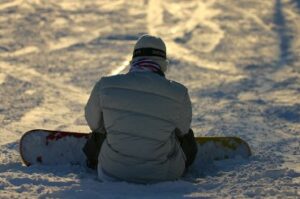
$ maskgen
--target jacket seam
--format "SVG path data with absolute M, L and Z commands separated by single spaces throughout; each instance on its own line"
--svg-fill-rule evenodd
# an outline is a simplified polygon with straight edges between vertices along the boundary
M 181 101 L 183 100 L 178 100 L 174 98 L 169 97 L 164 95 L 159 94 L 155 92 L 144 91 L 137 89 L 126 88 L 122 87 L 113 86 L 109 86 L 107 87 L 102 87 L 102 90 L 107 89 L 120 89 L 132 91 L 137 92 L 145 93 L 153 95 L 160 97 L 165 98 L 169 100 L 171 100 L 179 104 L 183 103 Z
M 148 140 L 152 140 L 160 143 L 164 143 L 167 141 L 164 141 L 152 138 L 151 137 L 139 136 L 128 132 L 116 130 L 114 130 L 112 131 L 118 133 L 122 134 L 129 135 L 133 137 L 143 138 Z M 113 133 L 109 132 L 111 133 L 109 134 L 115 134 Z
M 160 117 L 157 117 L 152 115 L 139 112 L 126 110 L 127 109 L 114 108 L 106 106 L 101 107 L 104 109 L 110 110 L 114 110 L 123 112 L 132 113 L 139 115 L 142 115 L 153 118 L 164 121 L 168 123 L 174 125 L 172 126 L 176 126 L 177 125 L 173 122 Z

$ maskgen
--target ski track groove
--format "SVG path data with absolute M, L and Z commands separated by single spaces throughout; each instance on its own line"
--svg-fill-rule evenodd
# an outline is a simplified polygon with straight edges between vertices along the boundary
M 74 99 L 79 100 L 79 102 L 86 102 L 86 101 L 88 97 L 87 91 L 85 91 L 77 87 L 75 87 L 69 84 L 66 84 L 58 79 L 55 79 L 47 77 L 47 75 L 44 75 L 38 72 L 32 68 L 29 68 L 24 65 L 13 66 L 11 63 L 1 62 L 0 63 L 0 68 L 2 69 L 2 73 L 13 76 L 16 78 L 33 83 L 34 84 L 42 84 L 43 86 L 47 86 L 44 84 L 50 85 L 56 89 L 55 92 L 64 92 L 68 91 L 69 95 L 64 96 L 67 100 L 74 101 Z M 36 78 L 40 81 L 38 82 L 33 82 L 32 79 Z M 52 90 L 53 92 L 53 89 L 49 89 Z
M 19 5 L 24 1 L 22 0 L 16 0 L 14 1 L 9 1 L 7 2 L 8 3 L 0 4 L 0 11 L 3 10 L 7 9 L 11 7 L 13 7 Z
M 16 78 L 24 81 L 29 82 L 38 87 L 46 88 L 44 89 L 42 94 L 45 99 L 42 104 L 25 113 L 19 121 L 13 122 L 4 127 L 7 131 L 11 131 L 11 129 L 15 129 L 15 132 L 12 132 L 18 136 L 26 130 L 24 129 L 30 130 L 33 128 L 43 128 L 56 129 L 60 126 L 72 126 L 71 129 L 76 130 L 75 122 L 78 118 L 78 115 L 74 113 L 75 112 L 64 105 L 71 102 L 75 102 L 84 105 L 88 98 L 87 92 L 77 87 L 72 86 L 61 81 L 57 79 L 51 79 L 45 75 L 38 72 L 32 68 L 29 68 L 24 65 L 13 66 L 10 63 L 0 62 L 1 73 L 12 76 Z M 55 120 L 59 123 L 55 124 L 46 124 L 45 119 Z M 88 131 L 88 127 L 78 127 L 77 125 L 78 131 L 83 130 Z M 58 115 L 57 110 L 61 110 Z M 56 99 L 59 95 L 59 100 Z
M 221 72 L 229 72 L 233 74 L 238 73 L 238 69 L 231 64 L 221 63 L 220 64 L 201 59 L 197 56 L 193 54 L 190 50 L 175 42 L 173 37 L 165 37 L 168 48 L 169 55 L 179 60 L 185 61 L 193 64 L 201 68 L 205 68 L 211 70 Z M 148 5 L 147 17 L 148 25 L 148 33 L 155 35 L 160 35 L 159 27 L 163 25 L 163 16 L 164 6 L 160 0 L 149 0 Z M 192 30 L 193 28 L 202 23 L 203 17 L 197 17 L 199 10 L 203 10 L 203 7 L 207 7 L 201 2 L 198 2 L 198 9 L 193 13 L 190 14 L 195 17 L 193 17 L 187 22 L 188 28 Z M 223 37 L 223 32 L 217 25 L 212 22 L 205 22 L 210 26 L 219 31 L 220 36 L 219 36 L 214 45 L 217 46 Z M 184 26 L 180 32 L 184 33 L 187 31 Z M 213 5 L 213 2 L 210 2 L 209 5 Z M 214 46 L 212 50 L 215 48 Z
M 252 20 L 261 27 L 265 30 L 269 32 L 273 32 L 272 27 L 273 29 L 272 25 L 268 25 L 262 20 L 261 19 L 250 12 L 245 11 L 235 6 L 229 5 L 231 6 L 224 4 L 221 5 L 227 8 L 229 8 L 238 13 Z

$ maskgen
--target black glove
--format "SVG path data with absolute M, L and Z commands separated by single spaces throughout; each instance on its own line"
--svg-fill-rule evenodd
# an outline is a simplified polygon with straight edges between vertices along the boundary
M 87 166 L 92 169 L 97 169 L 98 162 L 98 158 L 103 141 L 106 139 L 106 133 L 92 132 L 89 137 L 86 143 L 83 148 L 83 152 L 84 152 L 87 158 Z
M 186 168 L 188 168 L 194 161 L 196 157 L 197 152 L 198 150 L 196 141 L 192 129 L 189 129 L 189 132 L 183 136 L 182 137 L 178 136 L 182 133 L 176 131 L 180 131 L 179 129 L 175 129 L 175 132 L 182 148 L 184 153 L 185 153 L 187 159 L 186 162 Z

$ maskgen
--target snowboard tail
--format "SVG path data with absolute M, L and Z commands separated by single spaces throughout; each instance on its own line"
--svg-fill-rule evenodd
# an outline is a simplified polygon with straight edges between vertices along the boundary
M 86 165 L 85 161 L 86 159 L 85 155 L 82 150 L 84 145 L 88 139 L 89 134 L 85 133 L 68 132 L 38 129 L 26 132 L 21 138 L 20 143 L 20 153 L 23 163 L 27 166 L 39 164 L 42 165 L 61 165 L 65 164 L 78 165 Z M 252 154 L 249 145 L 243 139 L 236 137 L 196 137 L 198 151 L 197 158 L 201 158 L 207 160 L 220 160 L 238 157 L 247 158 Z
M 88 134 L 84 133 L 57 131 L 38 129 L 26 132 L 21 138 L 20 143 L 20 152 L 21 158 L 24 164 L 28 166 L 35 164 L 50 165 L 60 165 L 64 164 L 85 165 L 85 155 L 82 150 L 83 147 L 88 138 Z
M 246 158 L 252 155 L 251 150 L 247 142 L 238 137 L 196 137 L 196 140 L 198 149 L 197 158 L 201 158 L 207 160 L 218 160 L 231 159 L 237 157 Z

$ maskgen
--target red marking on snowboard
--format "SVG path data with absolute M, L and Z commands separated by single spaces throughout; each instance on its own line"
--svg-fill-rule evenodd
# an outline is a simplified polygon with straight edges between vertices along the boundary
M 53 140 L 51 141 L 55 140 L 55 141 L 65 137 L 72 136 L 78 138 L 85 137 L 89 136 L 86 134 L 76 133 L 66 132 L 50 131 L 51 132 L 47 131 L 50 133 L 52 133 L 46 137 L 46 145 L 50 144 L 49 143 L 48 141 Z

